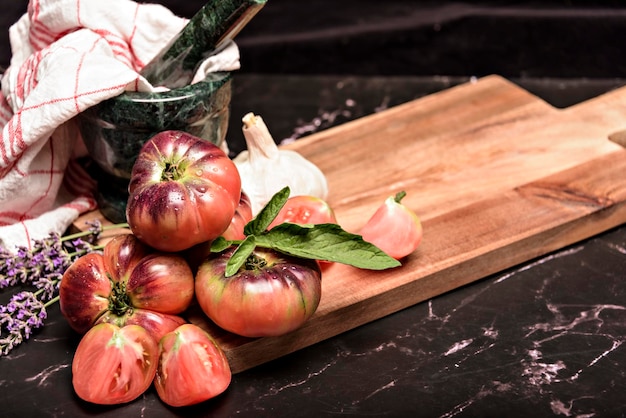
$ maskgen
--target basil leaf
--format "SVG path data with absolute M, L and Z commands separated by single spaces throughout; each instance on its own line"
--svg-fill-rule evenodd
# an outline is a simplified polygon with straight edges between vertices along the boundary
M 264 206 L 255 218 L 254 218 L 244 226 L 244 235 L 258 235 L 263 233 L 269 226 L 276 217 L 286 202 L 289 197 L 290 193 L 289 187 L 285 187 L 271 197 L 273 198 Z
M 232 254 L 226 265 L 225 272 L 225 277 L 230 277 L 236 274 L 243 265 L 256 247 L 255 236 L 251 236 L 246 237 L 244 241 L 240 243 L 236 250 Z
M 292 223 L 283 223 L 260 235 L 256 236 L 256 246 L 270 248 L 283 253 L 298 257 L 336 262 L 360 268 L 374 270 L 381 270 L 400 266 L 402 264 L 374 245 L 366 241 L 359 235 L 349 233 L 336 224 L 299 225 Z
M 222 252 L 223 251 L 230 247 L 233 243 L 233 242 L 228 240 L 221 236 L 217 238 L 211 243 L 210 251 L 216 253 Z

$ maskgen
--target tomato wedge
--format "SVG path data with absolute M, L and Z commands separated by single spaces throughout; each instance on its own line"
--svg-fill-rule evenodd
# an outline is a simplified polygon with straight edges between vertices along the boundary
M 72 363 L 72 382 L 75 392 L 81 399 L 95 404 L 108 405 L 127 403 L 137 398 L 149 388 L 156 373 L 158 354 L 158 344 L 146 330 L 137 325 L 129 325 L 121 328 L 115 325 L 107 323 L 102 323 L 91 328 L 82 338 L 77 347 Z
M 369 242 L 375 245 L 392 257 L 396 259 L 400 259 L 410 254 L 417 249 L 422 240 L 423 232 L 421 222 L 417 214 L 400 202 L 407 193 L 401 192 L 393 196 L 388 197 L 367 222 L 363 227 L 360 232 L 364 240 Z
M 215 397 L 225 391 L 231 382 L 231 371 L 225 354 L 213 338 L 206 332 L 198 326 L 193 324 L 185 324 L 164 336 L 159 343 L 159 356 L 157 372 L 154 380 L 154 384 L 158 395 L 162 401 L 171 406 L 177 407 L 193 405 Z

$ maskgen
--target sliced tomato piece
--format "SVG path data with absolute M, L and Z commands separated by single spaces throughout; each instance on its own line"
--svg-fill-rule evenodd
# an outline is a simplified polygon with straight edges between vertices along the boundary
M 159 356 L 157 372 L 154 382 L 158 395 L 163 402 L 174 407 L 188 406 L 202 402 L 217 396 L 225 391 L 231 382 L 231 371 L 226 356 L 215 340 L 205 331 L 195 324 L 185 324 L 164 336 L 159 343 Z
M 363 227 L 360 232 L 364 240 L 372 243 L 392 257 L 400 259 L 410 254 L 417 249 L 422 240 L 423 232 L 421 221 L 415 212 L 400 202 L 407 193 L 401 192 L 394 196 L 391 196 L 385 200 Z
M 156 373 L 158 357 L 158 345 L 149 333 L 143 328 L 137 325 L 129 325 L 121 328 L 108 322 L 93 326 L 82 338 L 77 347 L 72 363 L 72 384 L 77 395 L 82 399 L 88 402 L 105 405 L 121 404 L 129 402 L 137 398 L 149 388 Z

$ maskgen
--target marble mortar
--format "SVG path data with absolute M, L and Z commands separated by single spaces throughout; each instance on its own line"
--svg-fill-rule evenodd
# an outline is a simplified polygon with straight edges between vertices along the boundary
M 225 149 L 225 139 L 228 127 L 230 108 L 232 75 L 228 72 L 209 74 L 206 79 L 197 83 L 168 91 L 155 93 L 139 92 L 127 92 L 119 96 L 102 102 L 82 112 L 77 118 L 78 126 L 90 156 L 96 163 L 92 173 L 98 184 L 97 200 L 102 214 L 114 223 L 125 222 L 125 210 L 128 197 L 128 186 L 133 164 L 142 146 L 156 133 L 167 130 L 182 130 L 209 141 Z

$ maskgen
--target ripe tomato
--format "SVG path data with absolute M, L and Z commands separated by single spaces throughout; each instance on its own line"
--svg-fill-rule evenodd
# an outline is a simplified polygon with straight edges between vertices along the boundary
M 149 388 L 156 374 L 158 355 L 158 344 L 146 330 L 137 325 L 131 325 L 121 328 L 111 324 L 104 323 L 91 328 L 82 338 L 77 347 L 72 363 L 72 382 L 75 392 L 81 399 L 96 404 L 109 405 L 127 403 L 137 398 Z
M 154 382 L 157 393 L 161 400 L 171 406 L 178 407 L 196 404 L 214 397 L 224 392 L 230 384 L 231 378 L 231 371 L 225 354 L 212 337 L 198 326 L 191 324 L 185 324 L 164 336 L 159 343 L 159 355 L 158 366 Z
M 234 246 L 221 253 L 210 255 L 200 266 L 196 275 L 195 289 L 198 302 L 204 313 L 221 328 L 239 335 L 249 337 L 277 336 L 295 330 L 313 315 L 317 308 L 321 297 L 321 271 L 316 261 L 294 258 L 264 248 L 256 248 L 238 273 L 229 277 L 225 277 L 225 270 L 228 260 L 234 251 Z
M 127 325 L 139 325 L 150 333 L 157 341 L 166 333 L 188 322 L 180 316 L 147 310 L 147 309 L 134 308 L 127 310 L 124 314 L 120 315 L 108 310 L 96 319 L 96 324 L 103 323 L 108 323 L 123 327 Z
M 245 239 L 244 228 L 247 223 L 253 218 L 251 202 L 248 196 L 242 190 L 239 204 L 228 228 L 221 236 L 230 241 L 235 240 L 241 240 Z M 207 241 L 196 245 L 182 252 L 182 254 L 188 262 L 194 272 L 197 271 L 198 266 L 203 262 L 207 255 L 211 253 L 211 242 Z
M 228 228 L 222 235 L 226 240 L 241 240 L 245 239 L 244 228 L 245 226 L 253 217 L 251 202 L 247 194 L 242 191 L 239 203 L 235 213 Z
M 277 216 L 270 225 L 268 229 L 285 222 L 289 222 L 299 224 L 310 224 L 333 223 L 338 223 L 333 210 L 327 202 L 319 197 L 303 195 L 289 197 Z
M 76 260 L 64 273 L 59 289 L 60 307 L 62 313 L 73 329 L 83 334 L 97 322 L 109 322 L 122 326 L 126 324 L 139 324 L 153 333 L 157 341 L 165 334 L 184 322 L 181 318 L 174 316 L 183 312 L 192 302 L 194 290 L 194 276 L 187 262 L 180 255 L 158 252 L 148 247 L 131 234 L 123 234 L 112 239 L 105 247 L 102 254 L 90 253 Z
M 412 210 L 401 203 L 405 195 L 403 191 L 394 196 L 391 196 L 385 200 L 363 227 L 360 232 L 364 240 L 372 243 L 392 257 L 399 259 L 404 257 L 410 254 L 417 249 L 421 242 L 423 234 L 422 226 L 419 218 Z
M 239 203 L 241 190 L 241 178 L 235 165 L 218 146 L 182 131 L 164 131 L 156 135 L 144 144 L 133 166 L 129 187 L 129 197 L 126 212 L 127 220 L 132 231 L 140 240 L 159 250 L 174 252 L 181 251 L 203 242 L 209 241 L 221 235 L 229 226 Z

